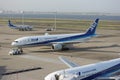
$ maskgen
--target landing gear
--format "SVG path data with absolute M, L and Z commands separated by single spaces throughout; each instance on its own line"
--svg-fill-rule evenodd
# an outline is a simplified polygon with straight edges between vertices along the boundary
M 69 50 L 71 48 L 64 47 L 66 48 L 62 48 L 62 51 Z
M 19 55 L 23 53 L 23 52 L 22 48 L 17 48 L 19 49 L 13 49 L 9 51 L 9 55 Z
M 68 45 L 63 45 L 62 51 L 67 50 L 69 50 L 73 48 L 74 47 L 73 44 L 66 44 Z

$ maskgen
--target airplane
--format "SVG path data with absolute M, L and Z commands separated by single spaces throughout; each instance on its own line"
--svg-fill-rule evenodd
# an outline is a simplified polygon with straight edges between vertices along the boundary
M 28 25 L 13 25 L 9 19 L 8 21 L 8 26 L 13 29 L 18 29 L 20 31 L 31 31 L 33 27 Z
M 106 61 L 99 62 L 97 63 L 91 64 L 80 66 L 75 63 L 74 63 L 70 61 L 64 57 L 59 57 L 61 61 L 65 63 L 69 68 L 67 69 L 56 71 L 49 74 L 43 79 L 46 80 L 98 80 L 102 78 L 102 80 L 114 80 L 109 78 L 111 77 L 111 76 L 116 73 L 120 72 L 120 58 L 110 60 Z M 103 79 L 106 78 L 108 79 Z
M 96 37 L 96 33 L 94 32 L 96 32 L 96 28 L 98 24 L 99 20 L 99 18 L 97 18 L 94 22 L 87 30 L 85 33 L 77 33 L 65 34 L 61 34 L 51 35 L 47 34 L 39 36 L 30 36 L 19 38 L 13 41 L 11 44 L 13 47 L 17 47 L 20 51 L 21 52 L 23 52 L 22 48 L 26 47 L 41 46 L 52 46 L 52 49 L 55 51 L 63 50 L 65 49 L 69 49 L 69 45 L 70 46 L 75 43 L 79 43 L 84 42 L 88 40 L 93 37 Z

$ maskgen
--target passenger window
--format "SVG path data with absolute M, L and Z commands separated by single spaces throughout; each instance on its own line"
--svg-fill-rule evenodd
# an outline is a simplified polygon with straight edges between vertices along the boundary
M 79 77 L 81 75 L 80 71 L 79 73 Z
M 32 38 L 31 41 L 38 41 L 38 38 Z
M 56 80 L 59 80 L 59 75 L 56 74 L 55 77 Z

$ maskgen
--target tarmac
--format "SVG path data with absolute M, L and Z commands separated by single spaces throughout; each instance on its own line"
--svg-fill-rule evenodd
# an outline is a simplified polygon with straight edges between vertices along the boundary
M 120 57 L 120 31 L 118 30 L 111 30 L 101 29 L 97 29 L 98 37 L 92 39 L 88 42 L 81 43 L 77 44 L 74 44 L 74 46 L 72 49 L 64 51 L 55 51 L 55 52 L 49 47 L 44 46 L 36 47 L 24 48 L 24 53 L 21 55 L 16 55 L 12 56 L 8 55 L 8 52 L 12 49 L 11 44 L 11 42 L 20 37 L 26 36 L 39 35 L 43 35 L 46 31 L 42 29 L 35 29 L 32 31 L 19 31 L 11 29 L 7 26 L 4 26 L 0 25 L 0 80 L 44 80 L 44 77 L 50 73 L 55 71 L 68 68 L 68 66 L 67 66 L 60 61 L 58 57 L 60 56 L 64 56 L 74 62 L 80 65 L 80 66 L 98 62 L 111 59 L 118 58 Z M 35 67 L 39 67 L 42 69 L 28 71 L 20 73 L 18 73 L 7 75 L 2 75 L 2 74 L 16 71 L 29 69 L 33 68 L 37 68 Z M 66 30 L 59 30 L 59 29 L 57 30 L 49 33 L 52 33 L 50 34 L 64 33 L 79 32 L 78 30 L 74 31 L 72 29 Z

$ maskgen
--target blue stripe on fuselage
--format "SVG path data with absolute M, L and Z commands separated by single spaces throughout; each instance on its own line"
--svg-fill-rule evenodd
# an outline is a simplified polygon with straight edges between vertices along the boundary
M 61 42 L 70 41 L 83 38 L 92 37 L 96 35 L 94 34 L 90 35 L 92 34 L 81 34 L 83 35 L 79 34 L 79 35 L 71 36 L 58 39 L 53 40 L 49 40 L 41 42 L 34 43 L 28 44 L 23 45 L 23 46 L 27 46 L 38 45 L 42 45 L 45 44 L 43 45 L 47 44 L 46 45 L 51 43 L 54 42 Z
M 107 69 L 97 73 L 87 77 L 83 79 L 80 80 L 90 80 L 94 79 L 98 77 L 101 77 L 107 74 L 109 74 L 120 69 L 120 63 L 116 65 Z

